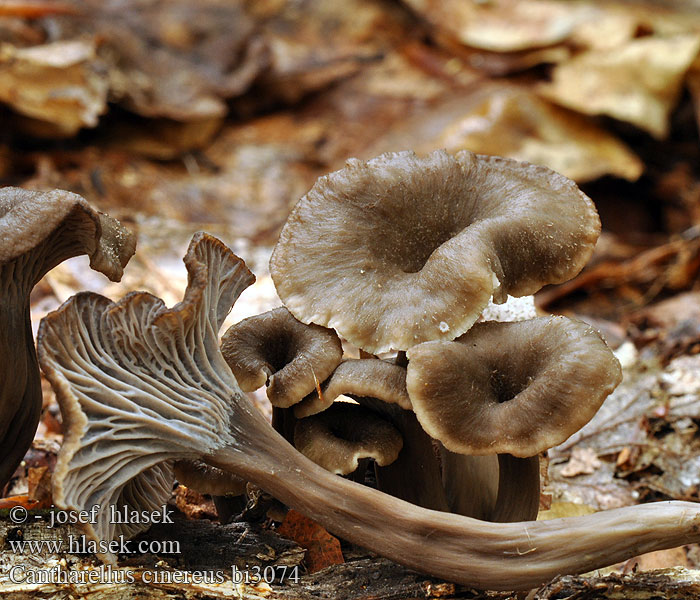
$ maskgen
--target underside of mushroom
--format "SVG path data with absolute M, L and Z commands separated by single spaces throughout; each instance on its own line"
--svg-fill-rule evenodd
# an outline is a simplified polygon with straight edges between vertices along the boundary
M 66 191 L 36 192 L 15 188 L 1 188 L 0 193 L 0 354 L 2 361 L 0 368 L 0 490 L 9 479 L 31 443 L 39 420 L 42 402 L 39 372 L 30 320 L 29 295 L 35 284 L 51 269 L 66 259 L 82 254 L 89 254 L 91 267 L 103 273 L 111 280 L 118 281 L 126 264 L 135 251 L 135 238 L 114 219 L 95 210 L 80 196 Z
M 99 503 L 101 511 L 97 525 L 87 532 L 97 539 L 112 540 L 118 532 L 105 513 L 109 504 L 150 505 L 164 501 L 163 487 L 172 477 L 172 461 L 199 458 L 254 483 L 288 505 L 307 514 L 334 533 L 416 570 L 482 589 L 528 589 L 563 573 L 585 572 L 644 552 L 700 541 L 700 506 L 688 502 L 667 502 L 615 510 L 582 517 L 537 522 L 489 523 L 462 516 L 427 510 L 328 473 L 295 451 L 265 420 L 240 391 L 218 348 L 217 332 L 232 303 L 253 278 L 242 263 L 222 243 L 201 233 L 193 240 L 185 260 L 190 276 L 184 301 L 170 309 L 148 294 L 131 294 L 116 304 L 96 294 L 79 294 L 40 324 L 39 359 L 59 398 L 67 428 L 54 479 L 56 504 L 67 509 L 84 510 Z

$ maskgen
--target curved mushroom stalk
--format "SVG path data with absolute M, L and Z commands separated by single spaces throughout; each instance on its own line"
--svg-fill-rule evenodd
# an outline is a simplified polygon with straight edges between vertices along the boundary
M 199 458 L 254 483 L 290 506 L 311 516 L 332 532 L 409 567 L 473 587 L 509 590 L 528 589 L 560 574 L 587 571 L 644 552 L 700 541 L 700 506 L 691 503 L 671 502 L 615 510 L 577 518 L 514 524 L 491 523 L 424 509 L 330 474 L 295 451 L 265 420 L 239 389 L 217 346 L 217 331 L 232 302 L 253 279 L 245 267 L 224 245 L 209 236 L 197 235 L 185 259 L 190 277 L 184 300 L 170 310 L 150 294 L 132 294 L 115 304 L 95 294 L 79 294 L 42 321 L 38 357 L 57 394 L 66 422 L 65 438 L 54 476 L 54 496 L 57 506 L 81 511 L 100 504 L 97 521 L 86 533 L 103 542 L 135 530 L 120 530 L 109 521 L 109 504 L 148 508 L 164 499 L 174 460 Z
M 88 254 L 93 268 L 115 281 L 120 280 L 123 268 L 135 251 L 135 238 L 114 219 L 94 210 L 78 195 L 63 191 L 33 192 L 17 188 L 3 188 L 0 192 L 0 352 L 3 362 L 0 372 L 0 489 L 6 484 L 31 443 L 39 420 L 42 400 L 39 372 L 30 320 L 29 296 L 34 285 L 51 269 L 66 259 L 82 254 Z

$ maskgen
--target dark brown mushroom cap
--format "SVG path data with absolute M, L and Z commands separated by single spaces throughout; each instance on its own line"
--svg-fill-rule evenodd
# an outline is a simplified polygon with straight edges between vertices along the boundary
M 427 433 L 440 441 L 451 451 L 466 454 L 508 453 L 518 457 L 529 457 L 561 443 L 591 419 L 605 399 L 622 379 L 619 363 L 598 333 L 585 323 L 561 317 L 544 317 L 526 321 L 507 323 L 490 322 L 478 323 L 466 334 L 454 342 L 426 342 L 408 351 L 407 387 L 417 418 Z
M 267 383 L 267 396 L 274 407 L 286 408 L 300 401 L 326 379 L 340 362 L 342 355 L 341 341 L 334 331 L 315 325 L 307 325 L 295 319 L 286 308 L 280 307 L 259 315 L 245 319 L 229 328 L 222 338 L 221 351 L 243 391 L 253 391 Z
M 361 397 L 375 398 L 391 404 L 396 404 L 407 410 L 411 410 L 411 404 L 406 388 L 406 368 L 384 360 L 372 359 L 349 359 L 340 363 L 327 380 L 323 383 L 320 397 L 316 390 L 294 406 L 294 415 L 298 418 L 303 418 L 326 410 L 341 395 L 346 395 L 354 398 Z
M 546 168 L 497 157 L 477 155 L 464 151 L 452 156 L 440 150 L 422 158 L 411 152 L 387 153 L 368 161 L 348 160 L 345 168 L 321 178 L 294 208 L 281 233 L 270 262 L 271 274 L 281 300 L 299 320 L 333 328 L 355 345 L 376 354 L 394 348 L 402 351 L 426 340 L 453 339 L 470 329 L 492 296 L 499 303 L 507 297 L 532 294 L 546 284 L 562 282 L 577 274 L 590 257 L 601 227 L 593 202 L 570 180 Z
M 358 405 L 345 402 L 337 402 L 323 412 L 301 420 L 296 424 L 294 436 L 294 446 L 308 458 L 332 473 L 346 475 L 356 471 L 360 459 L 373 458 L 378 465 L 385 466 L 391 464 L 398 456 L 403 444 L 401 435 L 395 427 L 374 413 Z
M 116 282 L 122 277 L 123 268 L 135 251 L 135 237 L 112 218 L 96 211 L 81 196 L 65 191 L 37 192 L 8 187 L 0 189 L 0 354 L 3 358 L 0 364 L 0 489 L 9 479 L 33 439 L 41 411 L 41 388 L 29 315 L 29 295 L 33 287 L 45 273 L 66 259 L 82 254 L 89 254 L 91 266 Z

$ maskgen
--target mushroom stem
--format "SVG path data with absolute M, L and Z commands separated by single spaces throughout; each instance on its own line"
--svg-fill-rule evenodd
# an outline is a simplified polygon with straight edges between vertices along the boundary
M 476 588 L 498 590 L 524 590 L 533 588 L 563 573 L 581 573 L 605 566 L 639 554 L 700 541 L 700 507 L 694 503 L 671 501 L 605 511 L 581 517 L 517 523 L 491 523 L 422 508 L 328 473 L 297 452 L 258 415 L 247 412 L 256 421 L 237 431 L 247 433 L 234 444 L 216 451 L 204 459 L 212 465 L 232 471 L 256 484 L 289 506 L 310 516 L 333 533 L 411 568 Z
M 432 439 L 423 431 L 414 414 L 392 405 L 387 405 L 386 410 L 377 412 L 389 417 L 389 421 L 400 431 L 404 440 L 404 446 L 396 461 L 384 467 L 375 466 L 377 485 L 381 491 L 416 505 L 435 510 L 450 511 L 445 495 L 438 459 L 432 444 Z M 360 404 L 369 404 L 365 401 Z
M 518 458 L 508 454 L 498 454 L 499 478 L 498 494 L 493 512 L 488 519 L 497 522 L 510 522 L 535 520 L 539 509 L 540 491 L 540 476 L 539 457 Z
M 6 282 L 0 290 L 0 324 L 0 353 L 3 357 L 5 376 L 0 378 L 0 415 L 6 418 L 0 419 L 0 447 L 4 451 L 0 466 L 0 488 L 8 482 L 34 437 L 42 406 L 42 397 L 39 370 L 31 327 L 29 303 L 29 291 L 12 289 L 13 278 L 11 273 L 2 272 L 15 269 L 15 264 L 0 266 L 0 281 Z

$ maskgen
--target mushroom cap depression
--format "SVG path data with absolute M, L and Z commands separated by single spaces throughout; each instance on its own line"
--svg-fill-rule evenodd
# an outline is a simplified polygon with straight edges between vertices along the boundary
M 284 306 L 243 320 L 229 328 L 222 338 L 221 351 L 243 391 L 253 391 L 268 383 L 267 394 L 272 406 L 286 408 L 300 401 L 326 379 L 342 360 L 342 343 L 334 331 L 317 325 L 309 325 L 299 322 Z
M 101 272 L 115 282 L 121 278 L 124 267 L 135 251 L 135 237 L 114 219 L 93 209 L 81 196 L 65 191 L 38 192 L 8 187 L 0 189 L 0 355 L 2 359 L 0 366 L 0 490 L 9 479 L 31 443 L 39 420 L 42 401 L 39 373 L 29 315 L 29 295 L 35 284 L 51 269 L 66 259 L 82 254 L 89 254 L 91 267 Z
M 345 402 L 337 402 L 323 412 L 298 421 L 295 428 L 294 445 L 302 454 L 327 470 L 338 475 L 346 475 L 356 471 L 360 459 L 373 458 L 379 466 L 387 466 L 396 460 L 403 445 L 402 436 L 395 427 L 374 413 L 358 405 Z
M 407 387 L 417 418 L 427 433 L 440 441 L 452 452 L 477 455 L 507 453 L 517 457 L 531 457 L 562 442 L 588 422 L 621 379 L 621 366 L 597 331 L 582 322 L 560 317 L 542 317 L 520 322 L 485 322 L 475 324 L 469 332 L 452 342 L 427 342 L 408 350 Z
M 368 161 L 348 160 L 345 168 L 320 178 L 290 213 L 270 261 L 271 274 L 281 300 L 300 321 L 330 327 L 357 346 L 372 353 L 409 348 L 428 340 L 453 339 L 468 330 L 492 298 L 502 303 L 507 295 L 520 296 L 534 293 L 544 285 L 566 281 L 577 274 L 589 259 L 600 231 L 600 222 L 592 201 L 570 180 L 544 167 L 463 151 L 452 156 L 440 150 L 422 158 L 409 151 L 384 154 Z

